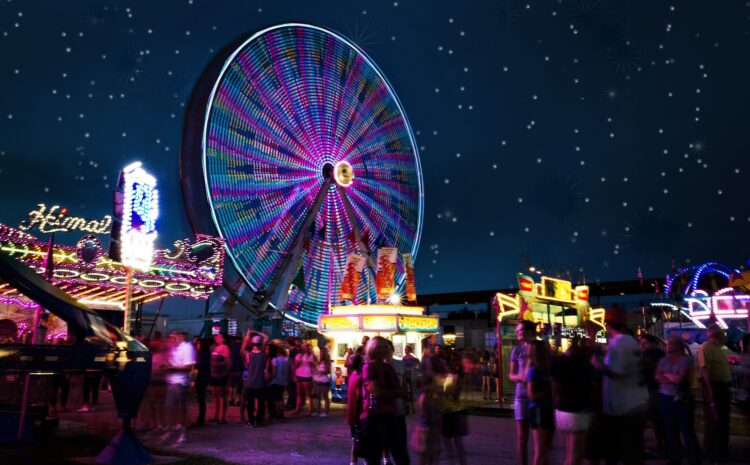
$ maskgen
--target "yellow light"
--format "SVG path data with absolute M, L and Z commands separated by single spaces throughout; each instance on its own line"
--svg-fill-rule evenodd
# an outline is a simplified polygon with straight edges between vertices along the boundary
M 378 314 L 384 314 L 417 315 L 421 315 L 425 312 L 423 307 L 409 306 L 374 304 L 376 305 L 361 305 L 339 306 L 330 306 L 330 315 L 355 315 Z
M 391 305 L 398 306 L 402 303 L 402 298 L 400 294 L 396 292 L 395 292 L 389 296 L 388 301 Z
M 362 330 L 379 331 L 397 331 L 398 329 L 397 319 L 396 315 L 366 315 L 362 317 Z
M 359 318 L 355 316 L 333 316 L 330 315 L 326 316 L 320 316 L 319 326 L 320 332 L 329 331 L 337 331 L 358 330 L 360 329 Z

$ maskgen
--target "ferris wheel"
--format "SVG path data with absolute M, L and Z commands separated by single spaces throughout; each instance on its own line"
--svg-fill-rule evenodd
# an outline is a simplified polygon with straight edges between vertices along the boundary
M 232 44 L 206 70 L 194 92 L 186 119 L 181 159 L 183 191 L 193 229 L 220 234 L 226 241 L 227 254 L 240 277 L 253 290 L 260 309 L 273 308 L 292 320 L 312 326 L 329 307 L 339 303 L 338 293 L 348 253 L 367 255 L 370 269 L 375 267 L 374 250 L 381 246 L 397 247 L 401 252 L 417 254 L 423 222 L 423 180 L 415 138 L 400 102 L 382 72 L 359 47 L 333 31 L 310 25 L 293 23 L 270 27 Z M 374 298 L 374 292 L 363 279 L 359 290 L 360 300 Z M 397 284 L 403 285 L 404 269 L 397 270 Z

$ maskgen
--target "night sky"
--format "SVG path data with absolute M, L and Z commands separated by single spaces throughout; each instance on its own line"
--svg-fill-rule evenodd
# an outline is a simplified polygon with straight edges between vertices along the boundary
M 417 1 L 108 1 L 0 1 L 0 222 L 16 225 L 38 202 L 66 204 L 74 215 L 98 217 L 111 212 L 111 191 L 119 169 L 138 159 L 158 177 L 161 189 L 160 246 L 190 235 L 177 175 L 184 112 L 194 84 L 212 57 L 232 40 L 273 24 L 291 21 L 308 22 L 338 31 L 362 47 L 384 71 L 402 102 L 416 134 L 425 180 L 425 225 L 416 265 L 419 293 L 510 287 L 522 263 L 581 280 L 635 279 L 639 266 L 646 277 L 664 276 L 676 264 L 714 260 L 738 267 L 749 257 L 750 208 L 747 177 L 750 172 L 750 61 L 750 3 L 743 0 L 662 2 L 657 0 Z

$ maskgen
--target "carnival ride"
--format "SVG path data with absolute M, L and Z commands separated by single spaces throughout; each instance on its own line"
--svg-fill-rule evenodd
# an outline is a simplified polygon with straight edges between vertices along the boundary
M 204 235 L 197 235 L 193 241 L 187 239 L 176 241 L 172 249 L 157 250 L 154 254 L 154 260 L 147 271 L 134 271 L 131 281 L 132 291 L 131 302 L 135 304 L 149 302 L 171 296 L 205 299 L 222 283 L 224 255 L 223 239 Z M 122 310 L 126 299 L 126 270 L 124 266 L 108 257 L 97 235 L 87 234 L 80 238 L 75 246 L 53 244 L 51 256 L 53 268 L 48 280 L 83 304 L 96 308 Z M 46 270 L 50 244 L 26 232 L 0 224 L 0 253 L 15 258 L 40 273 Z M 15 305 L 21 307 L 32 305 L 21 293 L 0 279 L 0 302 L 6 307 Z
M 15 379 L 15 387 L 23 387 L 24 405 L 28 396 L 31 377 L 44 377 L 55 374 L 103 373 L 109 379 L 118 416 L 123 420 L 123 428 L 96 459 L 94 463 L 109 464 L 140 464 L 153 462 L 151 456 L 141 444 L 132 429 L 131 420 L 135 418 L 149 382 L 151 371 L 151 353 L 144 345 L 103 320 L 100 316 L 40 276 L 37 271 L 19 261 L 4 254 L 0 254 L 0 277 L 8 286 L 65 322 L 69 345 L 51 345 L 42 343 L 25 343 L 18 337 L 3 338 L 0 353 L 0 371 L 5 382 Z M 25 404 L 19 419 L 19 439 L 27 425 Z
M 685 318 L 699 328 L 704 328 L 711 322 L 715 322 L 725 329 L 729 326 L 728 321 L 748 320 L 750 308 L 750 296 L 743 292 L 744 284 L 741 278 L 747 274 L 715 262 L 708 262 L 700 265 L 684 267 L 667 276 L 664 293 L 668 300 L 651 302 L 649 306 L 654 307 Z
M 194 231 L 221 235 L 225 239 L 228 256 L 243 284 L 238 287 L 230 275 L 224 285 L 242 304 L 259 314 L 272 309 L 294 321 L 314 328 L 320 316 L 339 303 L 339 290 L 348 254 L 356 252 L 366 257 L 369 270 L 356 291 L 370 302 L 377 298 L 368 282 L 377 265 L 372 251 L 384 244 L 417 255 L 423 220 L 423 179 L 415 139 L 401 104 L 380 69 L 359 47 L 333 31 L 306 24 L 293 23 L 274 26 L 238 40 L 218 55 L 202 76 L 194 92 L 186 115 L 181 157 L 184 199 Z M 395 279 L 401 287 L 406 275 L 401 266 Z

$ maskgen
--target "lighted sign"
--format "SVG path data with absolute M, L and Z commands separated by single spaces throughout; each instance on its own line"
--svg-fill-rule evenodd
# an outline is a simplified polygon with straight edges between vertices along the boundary
M 44 203 L 40 203 L 35 210 L 29 211 L 28 216 L 28 220 L 22 221 L 19 225 L 19 230 L 29 231 L 36 227 L 40 233 L 45 233 L 79 231 L 97 234 L 109 234 L 112 224 L 112 217 L 108 215 L 99 220 L 87 219 L 81 217 L 67 216 L 69 209 L 55 205 L 48 208 Z
M 321 316 L 319 327 L 320 331 L 357 331 L 360 329 L 359 324 L 359 318 L 356 316 Z
M 559 300 L 568 301 L 573 300 L 572 283 L 568 281 L 547 277 L 542 277 L 542 289 L 545 297 Z
M 141 162 L 136 162 L 123 169 L 118 182 L 118 191 L 116 195 L 116 215 L 121 222 L 119 226 L 119 249 L 120 260 L 125 266 L 140 270 L 148 270 L 154 255 L 154 243 L 157 236 L 156 223 L 159 214 L 158 203 L 158 192 L 155 178 L 146 172 L 141 166 Z M 117 198 L 121 191 L 121 199 Z
M 362 322 L 363 330 L 368 331 L 398 331 L 398 321 L 396 315 L 364 315 L 362 318 Z
M 353 305 L 331 306 L 330 311 L 332 315 L 372 314 L 390 314 L 413 315 L 421 315 L 425 312 L 423 307 L 409 306 L 398 306 L 379 304 L 373 305 Z
M 439 318 L 436 316 L 410 316 L 400 315 L 398 318 L 398 326 L 401 331 L 432 332 L 437 332 L 439 325 Z

